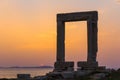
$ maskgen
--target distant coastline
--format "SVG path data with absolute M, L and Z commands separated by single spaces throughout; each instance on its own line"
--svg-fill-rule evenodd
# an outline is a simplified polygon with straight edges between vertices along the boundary
M 19 66 L 12 66 L 10 67 L 0 67 L 1 69 L 4 68 L 53 68 L 53 66 L 21 66 L 23 67 Z

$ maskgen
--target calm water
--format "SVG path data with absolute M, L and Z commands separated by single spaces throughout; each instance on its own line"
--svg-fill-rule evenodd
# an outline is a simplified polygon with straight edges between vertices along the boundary
M 0 78 L 16 78 L 17 76 L 17 74 L 31 74 L 31 77 L 35 76 L 44 75 L 49 72 L 53 70 L 52 68 L 0 68 Z

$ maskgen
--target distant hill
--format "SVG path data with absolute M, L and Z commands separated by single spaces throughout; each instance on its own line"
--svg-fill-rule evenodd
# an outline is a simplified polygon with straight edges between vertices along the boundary
M 13 66 L 9 67 L 0 67 L 1 68 L 54 68 L 51 66 L 21 66 L 23 67 L 19 66 Z

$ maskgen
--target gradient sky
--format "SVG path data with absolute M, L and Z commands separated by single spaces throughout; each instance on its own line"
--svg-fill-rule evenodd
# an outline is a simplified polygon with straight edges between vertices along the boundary
M 120 67 L 120 14 L 120 5 L 119 0 L 0 0 L 0 66 L 32 66 L 47 65 L 51 65 L 55 62 L 56 52 L 56 14 L 59 13 L 78 12 L 96 10 L 99 12 L 99 21 L 98 28 L 99 26 L 98 43 L 98 49 L 99 47 L 97 60 L 98 60 L 100 65 L 109 67 L 116 68 Z M 87 38 L 86 23 L 85 21 L 83 22 L 72 22 L 66 23 L 66 61 L 77 61 L 86 60 L 87 52 Z

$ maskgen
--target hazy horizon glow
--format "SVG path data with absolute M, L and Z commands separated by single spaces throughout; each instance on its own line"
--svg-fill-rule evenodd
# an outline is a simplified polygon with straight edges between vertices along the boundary
M 63 0 L 65 1 L 57 0 L 44 0 L 46 1 L 38 0 L 1 0 L 0 3 L 0 66 L 26 66 L 47 65 L 53 65 L 55 61 L 56 55 L 56 14 L 59 13 L 78 12 L 96 10 L 99 12 L 99 20 L 98 26 L 99 30 L 98 35 L 98 56 L 97 58 L 100 64 L 101 65 L 109 67 L 116 68 L 120 67 L 120 62 L 119 64 L 120 58 L 119 59 L 120 53 L 120 36 L 119 38 L 120 30 L 120 13 L 119 8 L 120 10 L 120 4 L 118 0 L 98 0 L 100 1 L 92 0 L 91 1 L 85 0 Z M 86 26 L 85 22 L 69 22 L 71 23 L 66 23 L 66 60 L 73 60 L 75 61 L 86 60 L 87 50 Z

